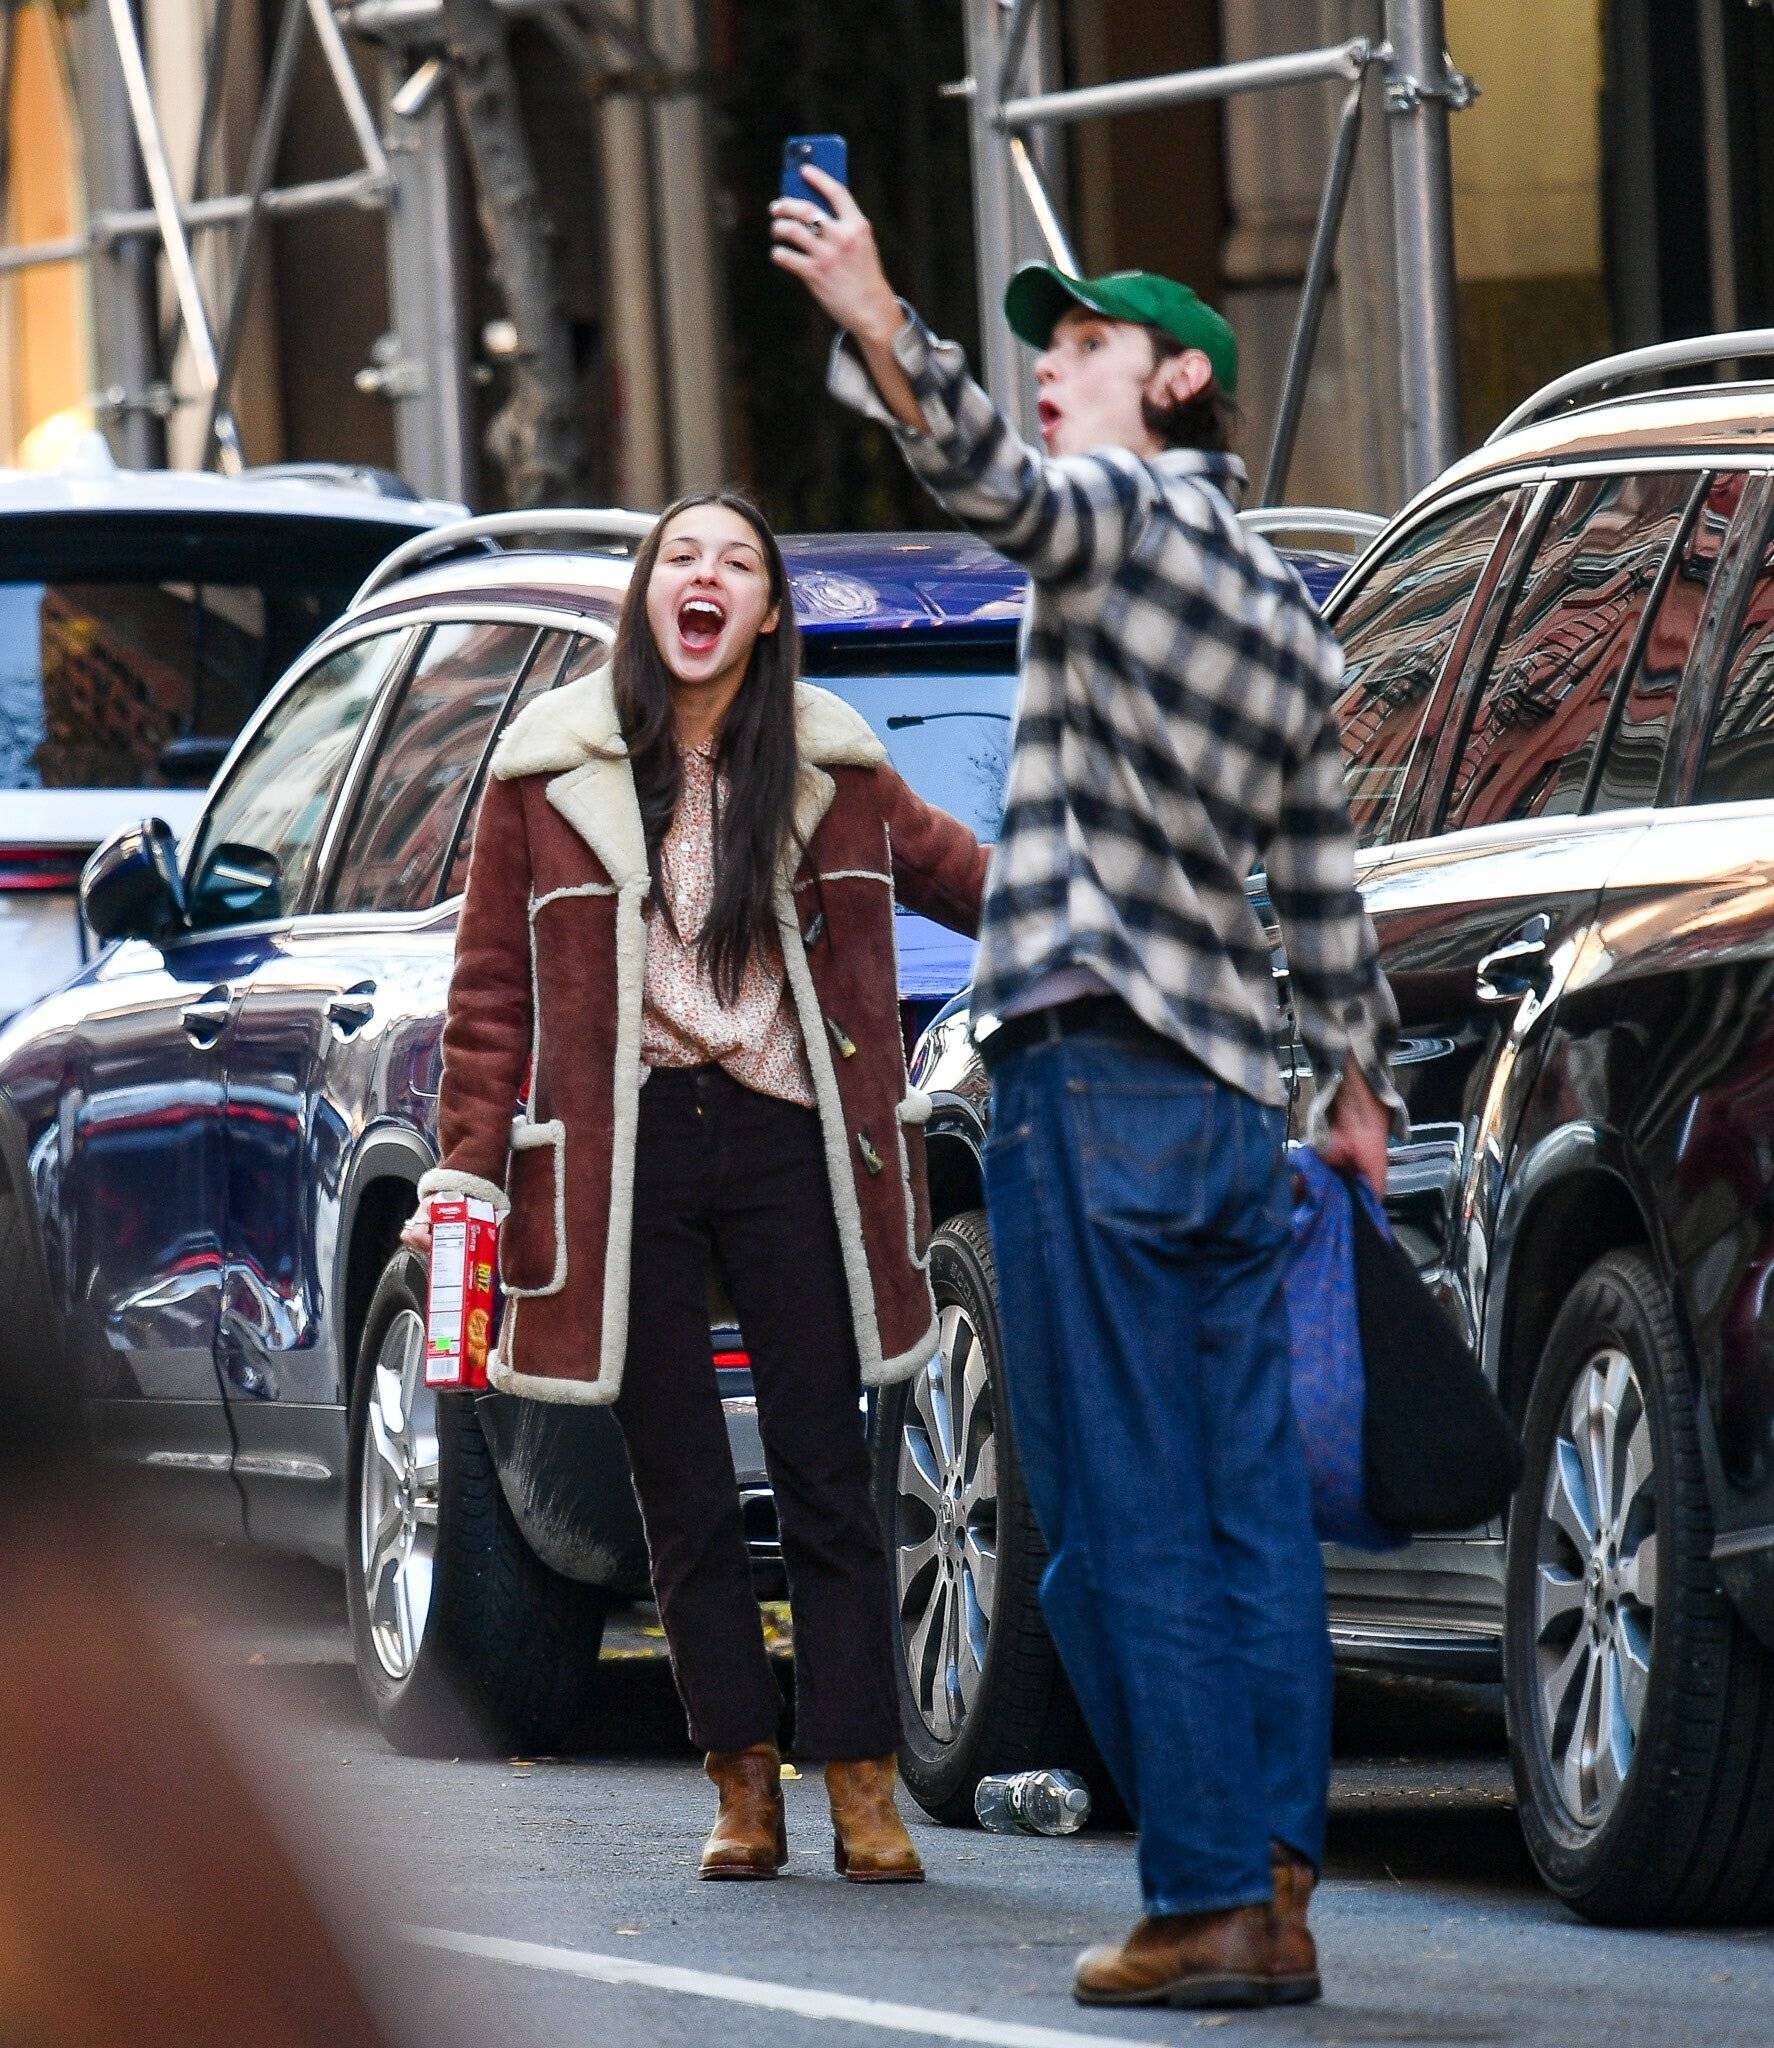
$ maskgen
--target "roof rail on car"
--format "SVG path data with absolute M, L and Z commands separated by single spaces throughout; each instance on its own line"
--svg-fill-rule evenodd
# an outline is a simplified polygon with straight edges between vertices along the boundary
M 249 466 L 235 473 L 237 481 L 290 482 L 336 487 L 401 502 L 419 502 L 421 495 L 406 478 L 387 468 L 367 464 L 327 461 L 293 461 Z
M 1384 529 L 1386 522 L 1380 515 L 1348 508 L 1280 505 L 1251 508 L 1238 514 L 1241 520 L 1250 530 L 1268 536 L 1280 532 L 1298 532 L 1324 534 L 1355 543 L 1357 550 L 1364 548 Z
M 1651 345 L 1605 357 L 1552 380 L 1511 412 L 1486 438 L 1487 447 L 1524 425 L 1547 416 L 1579 395 L 1600 391 L 1627 378 L 1729 362 L 1742 358 L 1774 355 L 1774 329 L 1765 327 L 1706 335 Z
M 496 550 L 497 543 L 527 536 L 571 534 L 604 544 L 637 542 L 657 524 L 657 515 L 618 509 L 540 509 L 484 514 L 424 531 L 392 550 L 368 576 L 353 597 L 353 607 L 430 560 L 471 548 Z

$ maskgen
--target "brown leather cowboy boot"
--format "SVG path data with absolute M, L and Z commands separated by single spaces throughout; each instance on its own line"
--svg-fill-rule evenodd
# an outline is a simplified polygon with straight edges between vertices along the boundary
M 720 1806 L 716 1822 L 704 1845 L 698 1875 L 702 1879 L 774 1879 L 788 1858 L 779 1751 L 774 1743 L 761 1743 L 737 1752 L 710 1752 L 705 1761 L 706 1773 L 720 1791 Z
M 1316 1879 L 1312 1864 L 1280 1842 L 1271 1842 L 1273 1900 L 1269 1909 L 1272 1950 L 1270 1966 L 1270 2002 L 1286 2004 L 1314 2002 L 1322 1995 L 1315 1943 L 1307 1924 L 1308 1907 Z
M 1074 1998 L 1088 2005 L 1166 2005 L 1174 2007 L 1251 2007 L 1271 2002 L 1269 1907 L 1252 1905 L 1212 1913 L 1142 1917 L 1124 1943 L 1094 1947 L 1081 1954 L 1075 1967 Z
M 893 1794 L 896 1770 L 896 1758 L 889 1756 L 881 1759 L 825 1764 L 825 1778 L 834 1830 L 834 1867 L 850 1881 L 861 1883 L 922 1882 L 925 1874 L 917 1851 L 896 1810 Z

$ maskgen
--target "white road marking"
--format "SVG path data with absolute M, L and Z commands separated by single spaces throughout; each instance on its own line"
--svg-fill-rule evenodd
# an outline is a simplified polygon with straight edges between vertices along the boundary
M 841 2022 L 929 2039 L 986 2044 L 991 2048 L 1151 2048 L 1151 2042 L 999 2021 L 838 1993 L 511 1939 L 434 1928 L 408 1927 L 407 1937 L 422 1946 L 524 1967 L 572 1975 L 607 1984 L 640 1987 L 775 2011 L 806 2019 Z

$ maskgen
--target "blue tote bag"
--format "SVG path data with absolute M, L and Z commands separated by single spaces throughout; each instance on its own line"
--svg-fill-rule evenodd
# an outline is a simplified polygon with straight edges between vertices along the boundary
M 1378 1521 L 1366 1507 L 1366 1388 L 1355 1281 L 1354 1222 L 1349 1186 L 1308 1146 L 1289 1147 L 1295 1190 L 1286 1295 L 1290 1323 L 1293 1400 L 1310 1478 L 1314 1527 L 1320 1540 L 1372 1551 L 1399 1547 L 1407 1538 Z M 1357 1192 L 1383 1231 L 1384 1219 L 1366 1186 Z

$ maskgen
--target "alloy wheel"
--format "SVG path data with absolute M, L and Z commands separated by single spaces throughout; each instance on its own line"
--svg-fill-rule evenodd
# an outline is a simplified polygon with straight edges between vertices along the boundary
M 940 1311 L 938 1351 L 908 1389 L 895 1481 L 895 1576 L 908 1677 L 920 1717 L 937 1740 L 953 1743 L 977 1697 L 983 1675 L 995 1598 L 998 1557 L 998 1490 L 994 1393 L 980 1331 L 964 1308 L 950 1303 Z
M 1658 1515 L 1650 1426 L 1639 1377 L 1625 1351 L 1611 1347 L 1596 1352 L 1578 1371 L 1559 1420 L 1544 1490 L 1535 1572 L 1535 1683 L 1542 1743 L 1570 1818 L 1585 1829 L 1599 1828 L 1614 1809 L 1630 1768 L 1647 1697 L 1657 1597 Z
M 439 1469 L 437 1395 L 423 1385 L 423 1323 L 417 1312 L 404 1308 L 390 1320 L 373 1363 L 362 1461 L 358 1561 L 363 1574 L 370 1635 L 379 1661 L 391 1679 L 405 1679 L 418 1656 L 431 1600 L 437 1532 Z

